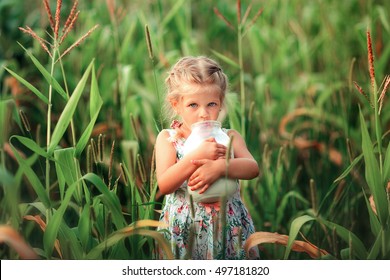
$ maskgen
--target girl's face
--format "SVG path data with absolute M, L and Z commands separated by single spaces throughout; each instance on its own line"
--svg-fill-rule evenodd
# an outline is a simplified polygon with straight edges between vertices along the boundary
M 217 120 L 222 106 L 221 95 L 221 91 L 219 87 L 214 85 L 201 86 L 197 85 L 186 85 L 179 101 L 171 103 L 179 116 L 181 116 L 185 130 L 191 131 L 191 125 L 197 122 L 211 120 Z

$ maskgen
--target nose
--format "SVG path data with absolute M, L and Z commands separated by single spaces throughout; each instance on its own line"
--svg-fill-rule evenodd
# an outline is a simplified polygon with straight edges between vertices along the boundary
M 209 113 L 207 109 L 208 108 L 203 108 L 203 107 L 200 109 L 199 116 L 202 120 L 207 120 L 209 117 Z

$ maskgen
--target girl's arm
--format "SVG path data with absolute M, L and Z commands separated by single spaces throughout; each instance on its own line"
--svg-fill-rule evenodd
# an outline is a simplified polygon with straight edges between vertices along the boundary
M 213 160 L 226 153 L 226 147 L 215 142 L 215 139 L 210 139 L 201 144 L 199 148 L 185 156 L 180 160 L 176 162 L 176 150 L 173 145 L 168 139 L 169 135 L 168 131 L 164 130 L 159 133 L 156 142 L 156 172 L 158 184 L 161 193 L 166 194 L 172 193 L 182 185 L 194 172 L 198 167 L 192 163 L 192 160 L 205 159 Z
M 189 179 L 188 184 L 192 190 L 200 189 L 199 193 L 203 193 L 214 182 L 219 178 L 227 176 L 232 179 L 243 179 L 247 180 L 255 178 L 259 175 L 259 168 L 257 163 L 251 154 L 248 150 L 245 142 L 241 135 L 236 130 L 230 130 L 228 135 L 233 136 L 232 146 L 234 153 L 234 158 L 230 159 L 227 167 L 225 159 L 209 160 L 205 159 L 191 161 L 197 168 Z

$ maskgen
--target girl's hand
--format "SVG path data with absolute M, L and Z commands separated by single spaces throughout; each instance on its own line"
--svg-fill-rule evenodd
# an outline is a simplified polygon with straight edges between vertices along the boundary
M 208 138 L 200 144 L 198 148 L 194 151 L 194 158 L 198 159 L 207 159 L 214 160 L 218 159 L 225 158 L 226 154 L 227 147 L 222 144 L 217 143 L 215 139 L 216 138 Z
M 203 193 L 217 180 L 224 174 L 224 170 L 225 166 L 224 164 L 224 160 L 216 160 L 203 159 L 199 160 L 191 160 L 191 163 L 198 167 L 196 171 L 192 174 L 188 180 L 188 185 L 192 190 L 196 190 L 200 189 L 199 194 Z

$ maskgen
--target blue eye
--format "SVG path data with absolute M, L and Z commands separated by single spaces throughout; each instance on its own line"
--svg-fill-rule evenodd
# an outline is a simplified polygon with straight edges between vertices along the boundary
M 192 104 L 187 105 L 192 108 L 196 108 L 197 106 L 197 104 L 195 103 L 190 103 Z
M 217 106 L 218 104 L 216 102 L 212 102 L 208 104 L 208 106 L 213 107 Z

